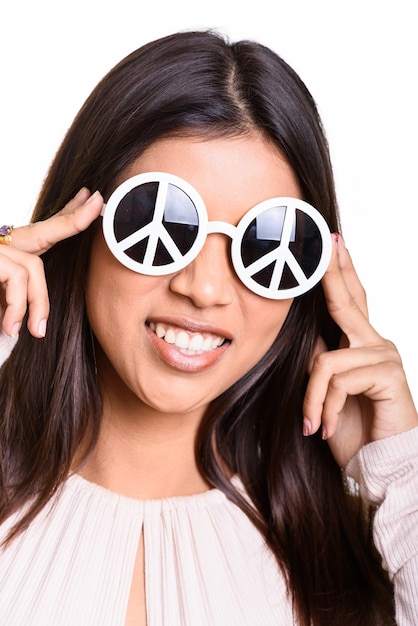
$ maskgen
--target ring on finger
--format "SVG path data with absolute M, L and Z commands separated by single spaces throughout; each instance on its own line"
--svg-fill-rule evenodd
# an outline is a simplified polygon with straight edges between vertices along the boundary
M 0 244 L 6 245 L 10 246 L 12 243 L 12 238 L 11 233 L 13 229 L 13 226 L 8 225 L 4 225 L 0 227 Z

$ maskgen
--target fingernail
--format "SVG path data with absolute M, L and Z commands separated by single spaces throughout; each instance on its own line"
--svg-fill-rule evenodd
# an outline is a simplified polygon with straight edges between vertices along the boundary
M 14 324 L 11 331 L 11 335 L 9 335 L 13 338 L 16 338 L 20 332 L 21 324 L 20 322 Z
M 91 202 L 99 195 L 99 191 L 97 189 L 93 194 L 92 193 L 88 199 L 85 204 L 87 204 Z
M 304 436 L 308 436 L 311 434 L 312 430 L 312 426 L 310 420 L 306 418 L 304 418 L 303 421 L 303 434 Z
M 45 337 L 46 333 L 47 320 L 46 319 L 42 319 L 39 323 L 38 326 L 37 331 L 38 329 L 38 333 L 41 337 Z
M 325 440 L 328 438 L 328 434 L 327 430 L 325 426 L 322 426 L 322 439 Z

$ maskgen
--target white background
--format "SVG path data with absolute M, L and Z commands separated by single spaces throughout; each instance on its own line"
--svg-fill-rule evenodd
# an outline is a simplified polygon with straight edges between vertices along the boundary
M 136 1 L 132 0 L 73 0 L 67 3 L 48 0 L 24 0 L 16 3 L 4 2 L 0 11 L 0 78 L 1 82 L 0 137 L 1 192 L 0 223 L 22 224 L 28 220 L 49 164 L 76 112 L 99 79 L 124 56 L 147 41 L 178 30 L 209 27 L 219 29 L 234 39 L 247 38 L 256 39 L 270 46 L 290 63 L 303 78 L 318 104 L 328 136 L 335 172 L 345 240 L 353 256 L 360 276 L 367 289 L 371 319 L 381 334 L 393 340 L 399 348 L 414 396 L 418 401 L 418 376 L 416 362 L 418 211 L 417 187 L 418 113 L 418 40 L 414 0 L 354 0 L 344 2 L 333 0 L 259 0 L 245 3 L 240 0 L 210 0 L 206 2 L 183 0 Z

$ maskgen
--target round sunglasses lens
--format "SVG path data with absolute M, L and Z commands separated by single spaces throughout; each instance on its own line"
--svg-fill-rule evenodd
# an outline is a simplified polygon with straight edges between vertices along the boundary
M 286 211 L 286 206 L 277 206 L 262 212 L 250 223 L 245 232 L 241 242 L 241 255 L 244 268 L 249 266 L 280 247 L 285 219 Z M 316 223 L 306 212 L 296 209 L 288 244 L 288 249 L 307 279 L 311 277 L 317 268 L 321 259 L 322 251 L 322 239 L 320 231 Z M 276 266 L 276 257 L 273 253 L 271 262 L 264 265 L 252 275 L 252 280 L 264 288 L 269 289 Z M 285 262 L 278 287 L 279 291 L 295 288 L 300 284 L 288 264 Z
M 192 247 L 196 239 L 198 230 L 198 215 L 194 204 L 188 195 L 173 184 L 161 185 L 161 183 L 152 181 L 141 184 L 129 191 L 121 200 L 115 212 L 114 219 L 114 233 L 116 241 L 119 242 L 148 226 L 152 223 L 152 237 L 157 239 L 152 265 L 157 266 L 169 265 L 174 262 L 173 256 L 184 256 Z M 125 250 L 125 254 L 136 262 L 143 264 L 151 236 L 147 234 Z M 163 207 L 161 218 L 157 207 L 162 197 Z

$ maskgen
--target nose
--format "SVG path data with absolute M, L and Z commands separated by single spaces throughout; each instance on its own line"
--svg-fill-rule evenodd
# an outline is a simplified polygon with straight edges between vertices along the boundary
M 222 234 L 210 234 L 207 238 L 204 246 L 196 258 L 187 266 L 173 276 L 170 281 L 170 290 L 174 293 L 184 296 L 190 299 L 196 307 L 201 308 L 230 304 L 234 297 L 234 284 L 236 280 L 229 258 L 229 238 Z

